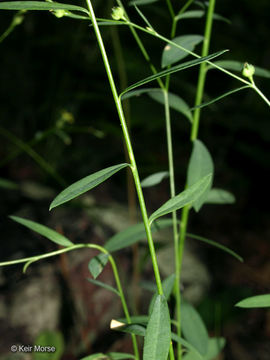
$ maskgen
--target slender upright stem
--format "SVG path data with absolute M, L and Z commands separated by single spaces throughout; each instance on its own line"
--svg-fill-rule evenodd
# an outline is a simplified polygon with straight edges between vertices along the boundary
M 203 47 L 201 56 L 203 57 L 208 55 L 211 35 L 212 26 L 214 9 L 215 5 L 215 0 L 209 1 L 209 6 L 207 14 L 206 24 L 204 36 Z M 204 91 L 205 80 L 206 76 L 206 69 L 207 65 L 204 61 L 200 66 L 197 90 L 195 102 L 195 107 L 201 104 L 202 99 Z M 193 120 L 193 124 L 191 134 L 191 140 L 193 141 L 197 138 L 199 126 L 199 122 L 201 109 L 197 107 L 194 112 Z
M 109 62 L 103 42 L 96 19 L 94 11 L 90 0 L 86 0 L 92 22 L 100 49 L 106 71 L 109 81 L 115 103 L 119 117 L 126 145 L 128 152 L 136 189 L 141 210 L 143 220 L 147 237 L 153 268 L 157 286 L 158 293 L 162 296 L 163 292 L 162 285 L 155 250 L 154 243 L 152 237 L 151 228 L 149 222 L 148 217 L 141 185 L 133 150 L 126 123 L 120 99 L 118 95 L 113 76 L 111 70 Z

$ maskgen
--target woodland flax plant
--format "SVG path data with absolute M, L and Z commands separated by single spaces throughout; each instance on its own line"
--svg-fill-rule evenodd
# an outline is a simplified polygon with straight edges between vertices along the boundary
M 197 211 L 206 203 L 231 203 L 235 200 L 232 195 L 224 190 L 212 188 L 214 168 L 210 153 L 198 137 L 201 108 L 243 89 L 252 88 L 270 107 L 270 102 L 256 85 L 253 78 L 256 73 L 256 67 L 246 63 L 241 77 L 230 71 L 232 64 L 213 61 L 227 50 L 222 50 L 209 55 L 209 49 L 215 5 L 215 0 L 210 0 L 206 10 L 206 19 L 204 36 L 176 38 L 177 24 L 194 2 L 189 0 L 176 12 L 170 0 L 165 0 L 172 21 L 171 30 L 171 39 L 166 38 L 155 30 L 138 6 L 149 3 L 141 0 L 133 1 L 134 8 L 145 24 L 145 28 L 131 21 L 121 1 L 117 0 L 117 6 L 112 9 L 112 19 L 96 18 L 92 0 L 86 0 L 86 8 L 80 6 L 49 1 L 23 1 L 1 2 L 0 9 L 21 11 L 32 10 L 50 11 L 59 18 L 64 16 L 92 22 L 90 31 L 94 31 L 110 86 L 115 106 L 120 122 L 128 158 L 126 162 L 111 166 L 87 176 L 64 189 L 51 203 L 50 210 L 74 199 L 102 183 L 122 169 L 128 169 L 131 173 L 134 181 L 143 222 L 132 226 L 115 235 L 105 243 L 104 247 L 94 244 L 75 244 L 62 235 L 45 226 L 29 220 L 13 216 L 12 220 L 44 236 L 64 248 L 49 253 L 12 261 L 1 262 L 0 266 L 24 263 L 24 273 L 33 262 L 74 250 L 84 248 L 96 249 L 101 253 L 89 261 L 89 270 L 93 277 L 90 281 L 96 285 L 103 287 L 119 296 L 125 317 L 125 321 L 112 321 L 111 325 L 112 329 L 130 333 L 132 338 L 134 354 L 101 353 L 88 355 L 82 360 L 101 359 L 140 359 L 142 351 L 142 360 L 182 360 L 213 360 L 226 344 L 223 338 L 209 338 L 205 326 L 195 308 L 181 298 L 180 286 L 185 237 L 189 236 L 217 247 L 225 251 L 241 261 L 241 257 L 231 250 L 212 241 L 194 234 L 187 234 L 189 213 L 192 207 Z M 148 93 L 155 100 L 164 105 L 165 123 L 167 137 L 168 163 L 170 183 L 170 199 L 149 216 L 147 210 L 142 189 L 145 182 L 141 182 L 131 139 L 122 103 L 125 98 L 144 93 Z M 112 253 L 136 243 L 146 237 L 147 239 L 157 290 L 153 297 L 149 307 L 149 314 L 140 320 L 130 315 L 118 272 Z M 118 92 L 100 29 L 104 25 L 123 25 L 129 27 L 143 55 L 153 74 Z M 190 121 L 191 128 L 190 137 L 193 148 L 187 172 L 187 180 L 185 190 L 176 195 L 171 117 L 170 109 L 175 108 Z M 152 234 L 160 229 L 173 226 L 174 239 L 175 273 L 162 281 Z M 175 73 L 200 66 L 193 114 L 190 108 L 181 97 L 170 92 L 170 77 Z M 245 85 L 229 91 L 206 103 L 202 102 L 207 71 L 215 68 Z M 157 71 L 138 32 L 157 38 L 166 44 L 163 54 L 163 70 Z M 95 280 L 109 260 L 111 265 L 116 283 L 116 288 Z M 175 298 L 175 309 L 171 309 L 172 320 L 167 302 L 172 292 Z M 137 88 L 157 80 L 159 89 Z M 164 178 L 164 174 L 152 174 L 152 184 L 156 184 Z M 139 349 L 135 336 L 142 336 L 144 340 L 143 350 Z M 203 40 L 201 56 L 194 52 L 195 46 Z M 194 59 L 174 65 L 190 54 Z M 172 219 L 158 219 L 166 214 L 172 214 Z M 262 305 L 270 298 L 257 299 Z M 178 220 L 177 213 L 182 208 L 181 221 Z M 175 325 L 176 333 L 171 331 L 171 325 Z M 247 302 L 254 305 L 254 298 Z

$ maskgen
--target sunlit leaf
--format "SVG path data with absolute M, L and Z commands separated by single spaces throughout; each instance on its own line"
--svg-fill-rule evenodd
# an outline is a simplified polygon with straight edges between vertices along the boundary
M 236 253 L 232 250 L 227 247 L 216 242 L 212 240 L 210 240 L 204 237 L 189 233 L 187 233 L 187 237 L 188 236 L 193 239 L 198 240 L 202 242 L 206 243 L 219 249 L 224 251 L 225 252 L 229 253 L 231 255 L 241 262 L 243 262 L 243 258 Z
M 124 164 L 120 164 L 106 168 L 88 176 L 74 183 L 68 187 L 59 194 L 56 197 L 53 201 L 50 206 L 50 210 L 81 195 L 95 187 L 109 178 L 117 172 L 126 167 L 130 165 L 126 163 L 122 163 Z
M 94 279 L 96 279 L 100 274 L 103 270 L 103 269 L 106 265 L 108 261 L 109 255 L 104 253 L 101 253 L 93 258 L 89 261 L 88 268 Z
M 225 190 L 216 188 L 212 188 L 209 192 L 205 201 L 205 203 L 212 204 L 231 204 L 235 203 L 235 198 L 233 194 Z
M 184 207 L 184 206 L 192 204 L 205 192 L 211 182 L 212 178 L 212 174 L 208 174 L 191 186 L 189 187 L 178 195 L 172 198 L 163 205 L 151 215 L 149 220 L 151 224 L 154 220 L 159 217 L 167 214 Z
M 143 354 L 143 360 L 162 360 L 167 359 L 168 354 L 171 340 L 171 335 L 170 316 L 168 306 L 166 299 L 163 295 L 158 295 L 154 304 L 152 313 L 151 313 L 148 324 L 146 330 L 144 345 Z
M 186 340 L 195 347 L 200 354 L 204 356 L 207 352 L 208 348 L 208 334 L 204 324 L 199 314 L 192 305 L 186 302 L 182 302 L 181 307 L 182 328 L 183 334 Z
M 193 148 L 191 156 L 189 163 L 188 168 L 187 182 L 189 187 L 196 183 L 200 179 L 210 173 L 213 174 L 214 172 L 214 165 L 210 154 L 205 145 L 199 140 L 195 140 L 193 143 Z M 212 185 L 213 177 L 212 178 L 208 185 L 207 189 L 203 192 L 201 196 L 197 198 L 193 205 L 194 209 L 198 212 L 202 206 L 206 199 L 210 190 Z
M 66 10 L 80 11 L 85 13 L 88 14 L 88 10 L 84 8 L 76 5 L 66 4 L 54 2 L 36 1 L 9 1 L 7 2 L 0 2 L 0 9 L 5 10 L 57 10 L 61 9 Z
M 86 279 L 91 283 L 95 285 L 103 288 L 114 293 L 115 294 L 119 296 L 119 291 L 113 287 L 105 283 L 94 279 L 88 278 Z
M 174 66 L 169 69 L 164 70 L 148 77 L 142 80 L 141 80 L 125 89 L 120 95 L 120 97 L 124 94 L 140 86 L 150 82 L 167 75 L 198 65 L 202 63 L 203 62 L 208 61 L 225 53 L 228 50 L 223 50 L 213 54 L 193 60 Z
M 189 105 L 180 97 L 179 96 L 169 92 L 168 95 L 169 107 L 181 113 L 188 118 L 189 121 L 192 122 L 192 113 L 191 113 Z M 165 101 L 163 92 L 159 90 L 160 91 L 149 91 L 148 94 L 151 98 L 160 103 L 164 105 Z
M 43 236 L 55 243 L 62 246 L 66 247 L 74 245 L 71 241 L 61 234 L 43 225 L 36 222 L 19 217 L 15 216 L 10 216 L 11 219 L 38 233 Z
M 158 172 L 151 175 L 150 175 L 143 180 L 142 179 L 141 186 L 144 187 L 151 187 L 157 185 L 162 182 L 162 180 L 168 177 L 169 176 L 169 172 L 167 171 L 161 171 L 163 172 Z
M 240 72 L 242 72 L 244 66 L 244 62 L 237 61 L 231 60 L 221 60 L 223 61 L 218 61 L 214 62 L 215 64 L 220 66 L 226 69 L 235 71 Z M 253 66 L 255 67 L 255 71 L 254 76 L 262 76 L 260 77 L 270 78 L 270 71 L 266 69 L 257 66 Z M 210 69 L 214 69 L 214 67 L 212 66 L 208 68 Z
M 245 308 L 259 308 L 270 307 L 270 294 L 267 294 L 263 295 L 253 296 L 245 299 L 237 303 L 235 306 Z
M 107 241 L 105 245 L 105 249 L 109 251 L 110 253 L 127 247 L 141 240 L 146 239 L 145 227 L 144 223 L 138 223 L 140 224 L 133 225 L 127 228 L 116 234 Z M 152 226 L 152 233 L 153 233 L 167 227 L 172 226 L 172 219 L 164 219 L 153 222 L 155 223 Z
M 189 55 L 188 53 L 170 44 L 167 44 L 164 49 L 162 55 L 161 64 L 162 68 L 175 63 L 181 60 Z M 203 36 L 199 35 L 183 35 L 185 36 L 180 36 L 173 39 L 172 41 L 178 45 L 179 45 L 190 51 L 193 51 L 197 45 L 203 41 Z

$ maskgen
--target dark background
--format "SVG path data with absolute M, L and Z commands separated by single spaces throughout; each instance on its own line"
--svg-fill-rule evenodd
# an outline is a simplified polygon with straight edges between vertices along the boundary
M 22 243 L 19 239 L 21 234 L 29 235 L 6 219 L 8 215 L 17 212 L 26 206 L 31 208 L 37 222 L 47 223 L 49 215 L 46 210 L 50 201 L 27 196 L 22 189 L 25 182 L 31 181 L 59 192 L 64 186 L 100 169 L 124 161 L 122 134 L 93 30 L 86 21 L 79 21 L 67 18 L 58 19 L 47 12 L 28 12 L 23 23 L 14 30 L 0 45 L 0 107 L 1 111 L 0 134 L 0 176 L 16 183 L 19 187 L 14 190 L 0 189 L 1 199 L 1 260 L 9 259 L 18 248 L 26 254 L 40 252 L 40 244 L 32 245 L 30 241 Z M 233 305 L 247 295 L 269 293 L 270 268 L 269 263 L 269 214 L 268 210 L 269 184 L 268 172 L 270 127 L 268 106 L 252 90 L 245 90 L 202 110 L 199 137 L 207 146 L 215 162 L 215 186 L 231 191 L 236 196 L 236 204 L 223 206 L 205 206 L 199 214 L 191 217 L 190 230 L 220 242 L 232 248 L 244 257 L 246 263 L 240 264 L 211 248 L 204 248 L 199 250 L 213 277 L 211 289 L 199 308 L 210 330 L 214 333 L 214 321 L 211 312 L 213 304 L 221 304 L 222 310 L 220 333 L 229 339 L 223 359 L 238 360 L 253 358 L 264 360 L 269 356 L 270 328 L 269 312 L 262 310 L 234 310 Z M 230 19 L 231 25 L 221 21 L 214 22 L 210 51 L 231 50 L 221 58 L 247 62 L 269 69 L 270 57 L 269 34 L 270 1 L 228 1 L 217 1 L 216 12 Z M 130 124 L 134 149 L 140 173 L 142 178 L 156 171 L 167 170 L 167 154 L 163 108 L 145 95 L 130 101 Z M 119 34 L 124 58 L 128 85 L 151 74 L 127 28 L 122 26 L 113 31 L 108 27 L 103 27 L 102 32 L 110 61 L 119 86 L 120 80 L 117 74 L 117 56 L 114 42 Z M 190 124 L 181 114 L 172 111 L 173 140 L 176 169 L 176 188 L 179 193 L 184 187 L 186 170 L 191 149 L 189 140 Z M 18 148 L 12 134 L 26 144 L 58 124 L 64 111 L 71 113 L 74 118 L 73 124 L 66 123 L 61 129 L 63 133 L 50 135 L 33 147 L 57 172 L 62 179 L 56 178 L 47 173 L 25 152 L 9 158 Z M 114 177 L 106 184 L 93 192 L 95 198 L 102 203 L 116 201 L 125 204 L 127 200 L 125 178 L 123 174 Z M 198 72 L 193 69 L 173 75 L 170 88 L 192 106 Z M 212 69 L 208 74 L 205 92 L 205 99 L 210 99 L 240 85 L 236 81 Z M 170 19 L 165 2 L 160 1 L 142 8 L 154 27 L 162 34 L 169 36 Z M 154 189 L 145 192 L 150 212 L 169 197 L 168 181 Z M 177 35 L 203 33 L 204 23 L 203 19 L 185 20 L 179 24 Z M 156 67 L 160 69 L 160 55 L 164 44 L 147 36 L 141 35 Z M 112 1 L 95 1 L 96 16 L 109 17 Z M 0 28 L 1 34 L 9 26 L 13 13 L 0 11 Z M 270 98 L 269 79 L 255 77 L 256 85 Z M 131 11 L 134 21 L 140 22 L 135 12 Z M 178 1 L 172 1 L 177 10 Z M 9 289 L 7 283 L 2 290 Z

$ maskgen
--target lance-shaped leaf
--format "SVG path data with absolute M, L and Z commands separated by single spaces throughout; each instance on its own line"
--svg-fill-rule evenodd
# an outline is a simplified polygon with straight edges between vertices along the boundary
M 122 163 L 124 164 L 120 164 L 106 168 L 88 176 L 74 183 L 61 192 L 53 201 L 50 206 L 50 210 L 81 195 L 86 192 L 90 190 L 106 180 L 117 172 L 126 167 L 130 165 L 126 163 Z
M 141 240 L 146 239 L 145 227 L 144 223 L 138 223 L 140 224 L 133 225 L 122 231 L 118 233 L 109 239 L 104 246 L 107 251 L 112 252 L 125 248 Z M 154 222 L 152 229 L 152 233 L 153 233 L 167 227 L 172 226 L 172 219 L 164 219 Z
M 106 355 L 102 353 L 95 353 L 97 354 L 93 354 L 80 359 L 81 360 L 108 360 L 108 359 L 107 355 Z
M 189 105 L 180 97 L 179 96 L 169 92 L 168 95 L 169 107 L 181 113 L 188 118 L 189 121 L 192 122 L 192 114 Z M 162 91 L 158 90 L 160 91 L 149 91 L 148 94 L 151 98 L 160 103 L 164 105 L 165 101 L 164 95 Z
M 180 49 L 170 44 L 167 44 L 164 49 L 162 55 L 161 65 L 162 67 L 163 68 L 183 59 L 189 55 L 186 51 Z M 179 36 L 173 39 L 172 41 L 190 51 L 193 51 L 197 45 L 203 41 L 204 37 L 200 35 L 186 35 L 182 36 Z
M 193 203 L 205 192 L 211 182 L 212 174 L 208 174 L 201 179 L 193 185 L 188 188 L 182 192 L 178 195 L 172 198 L 163 205 L 150 216 L 149 220 L 150 224 L 159 217 L 167 214 L 184 207 L 184 206 L 189 205 Z
M 244 62 L 237 61 L 231 60 L 224 60 L 220 61 L 217 61 L 213 63 L 226 69 L 235 71 L 240 72 L 242 72 L 244 66 Z M 253 66 L 255 67 L 255 71 L 254 76 L 258 76 L 268 78 L 270 78 L 270 71 L 266 69 L 257 66 Z M 210 69 L 214 69 L 213 65 L 208 68 Z
M 142 179 L 141 186 L 144 187 L 151 187 L 159 184 L 161 181 L 169 176 L 169 172 L 167 171 L 161 171 L 163 172 L 158 172 L 151 175 L 150 175 L 143 180 Z
M 235 198 L 233 194 L 225 190 L 217 188 L 212 188 L 209 192 L 205 201 L 205 203 L 212 204 L 231 204 L 235 203 Z
M 192 305 L 186 302 L 183 302 L 181 305 L 182 330 L 185 338 L 188 342 L 194 346 L 200 354 L 204 356 L 207 352 L 208 348 L 208 334 L 204 324 L 199 314 Z
M 240 91 L 246 89 L 251 88 L 251 86 L 249 85 L 245 85 L 247 86 L 244 86 L 234 89 L 223 94 L 207 102 L 205 102 L 200 105 L 194 107 L 190 109 L 191 111 L 196 109 L 198 108 L 202 108 L 212 104 L 232 94 Z
M 146 333 L 146 329 L 144 326 L 137 324 L 127 324 L 120 322 L 116 320 L 112 320 L 110 325 L 110 329 L 119 331 L 136 335 L 144 337 Z
M 267 294 L 263 295 L 253 296 L 245 299 L 237 303 L 235 306 L 245 308 L 259 308 L 270 307 L 270 294 Z
M 193 148 L 191 156 L 188 167 L 188 171 L 187 180 L 188 186 L 192 186 L 194 184 L 200 179 L 206 175 L 214 172 L 214 165 L 211 156 L 209 152 L 203 143 L 199 140 L 195 140 L 193 143 Z M 193 206 L 196 211 L 199 211 L 206 199 L 211 188 L 213 178 L 212 177 L 205 192 L 202 193 L 196 200 L 193 204 Z
M 204 16 L 205 12 L 204 10 L 193 10 L 191 11 L 187 11 L 176 16 L 175 19 L 177 21 L 183 19 L 196 18 L 200 18 Z
M 156 2 L 160 0 L 133 0 L 129 2 L 129 6 L 136 5 L 138 6 L 150 4 Z
M 88 264 L 88 268 L 94 279 L 96 279 L 100 274 L 103 270 L 107 263 L 108 262 L 109 254 L 103 253 L 101 253 L 90 260 Z
M 202 242 L 206 243 L 219 249 L 224 251 L 225 252 L 229 253 L 231 255 L 241 262 L 243 262 L 243 258 L 236 253 L 232 250 L 227 247 L 216 242 L 212 240 L 210 240 L 204 237 L 189 233 L 187 233 L 187 236 L 193 239 L 198 240 Z
M 204 360 L 204 359 L 201 354 L 197 351 L 195 347 L 187 341 L 181 337 L 180 337 L 174 333 L 172 333 L 171 336 L 173 341 L 174 341 L 181 344 L 197 356 L 199 360 Z M 197 358 L 195 359 L 197 360 Z
M 163 360 L 167 359 L 168 354 L 171 340 L 171 333 L 170 316 L 168 306 L 166 299 L 163 295 L 158 295 L 154 304 L 153 309 L 146 330 L 144 345 L 143 354 L 143 360 Z
M 5 10 L 48 10 L 46 11 L 53 10 L 67 10 L 80 11 L 85 13 L 88 14 L 88 10 L 84 8 L 76 5 L 66 4 L 54 2 L 36 1 L 9 1 L 7 2 L 0 2 L 0 9 Z
M 115 294 L 119 296 L 119 291 L 113 287 L 105 283 L 94 279 L 88 278 L 86 279 L 91 283 L 95 285 L 103 288 L 114 293 Z
M 170 69 L 164 70 L 148 77 L 142 80 L 141 80 L 125 89 L 120 95 L 120 97 L 129 91 L 130 91 L 140 86 L 150 82 L 167 75 L 198 65 L 202 63 L 202 62 L 209 61 L 214 58 L 219 56 L 226 52 L 227 52 L 227 50 L 223 50 L 213 54 L 193 60 L 171 67 Z
M 55 243 L 62 246 L 66 247 L 74 245 L 71 241 L 64 236 L 57 232 L 43 225 L 36 222 L 19 217 L 15 216 L 10 216 L 11 219 L 19 223 L 36 232 L 50 240 Z
M 136 357 L 134 355 L 126 353 L 110 352 L 111 353 L 107 353 L 108 359 L 109 360 L 123 360 L 128 359 L 128 360 L 132 359 L 136 359 Z

